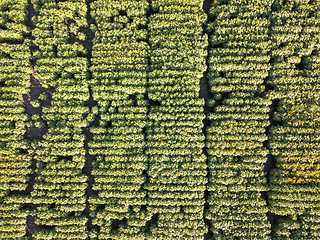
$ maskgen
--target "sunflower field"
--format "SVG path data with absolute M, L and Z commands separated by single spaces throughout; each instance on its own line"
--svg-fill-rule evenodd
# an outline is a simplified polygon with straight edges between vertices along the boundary
M 320 0 L 0 0 L 0 239 L 9 240 L 232 240 L 320 240 Z

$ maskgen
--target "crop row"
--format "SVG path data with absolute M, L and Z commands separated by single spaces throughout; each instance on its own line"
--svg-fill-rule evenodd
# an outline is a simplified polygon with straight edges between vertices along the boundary
M 93 163 L 92 174 L 94 178 L 93 190 L 97 191 L 97 195 L 91 196 L 89 200 L 93 225 L 98 227 L 99 231 L 92 231 L 91 239 L 145 239 L 146 222 L 151 218 L 146 211 L 146 192 L 143 185 L 146 180 L 147 158 L 144 153 L 146 143 L 143 131 L 146 127 L 147 121 L 148 102 L 143 98 L 146 93 L 148 64 L 147 56 L 150 50 L 147 41 L 147 15 L 148 4 L 147 0 L 139 1 L 113 1 L 99 0 L 91 3 L 91 15 L 95 23 L 91 27 L 95 35 L 93 46 L 90 70 L 92 74 L 90 81 L 93 99 L 98 105 L 94 108 L 95 120 L 94 126 L 90 128 L 93 138 L 89 145 L 89 153 L 97 159 Z M 114 221 L 120 221 L 118 228 L 114 228 Z
M 35 170 L 37 174 L 31 195 L 31 202 L 37 206 L 34 213 L 35 223 L 39 226 L 33 234 L 33 239 L 87 239 L 87 217 L 82 214 L 86 206 L 86 197 L 85 193 L 88 185 L 88 176 L 82 172 L 85 162 L 84 136 L 83 128 L 88 126 L 89 109 L 85 102 L 89 99 L 88 76 L 88 64 L 86 56 L 86 50 L 80 42 L 85 35 L 81 30 L 87 26 L 86 18 L 87 8 L 84 0 L 60 2 L 45 0 L 36 0 L 31 3 L 37 14 L 32 18 L 36 26 L 32 31 L 34 49 L 33 57 L 36 61 L 34 68 L 35 73 L 34 77 L 47 89 L 54 89 L 49 103 L 40 105 L 41 113 L 37 121 L 42 121 L 41 126 L 47 130 L 40 140 L 35 140 L 32 144 L 32 150 L 37 162 Z
M 199 81 L 206 68 L 205 62 L 207 38 L 203 33 L 201 24 L 205 21 L 206 17 L 202 10 L 202 1 L 179 1 L 175 0 L 167 1 L 156 0 L 151 2 L 152 14 L 149 19 L 150 69 L 148 83 L 148 97 L 150 101 L 150 111 L 148 116 L 149 124 L 147 131 L 147 145 L 146 154 L 149 160 L 148 171 L 149 181 L 145 187 L 148 191 L 148 204 L 147 209 L 158 216 L 157 221 L 150 229 L 150 233 L 147 233 L 147 239 L 201 239 L 208 230 L 203 218 L 203 213 L 205 201 L 204 192 L 207 183 L 206 158 L 203 153 L 204 139 L 202 131 L 204 115 L 203 110 L 204 101 L 199 96 Z
M 23 203 L 20 195 L 12 192 L 13 191 L 19 192 L 27 189 L 29 177 L 32 171 L 30 168 L 32 159 L 25 151 L 29 146 L 27 142 L 23 137 L 26 132 L 26 121 L 29 120 L 24 108 L 23 96 L 30 91 L 30 82 L 29 78 L 30 68 L 30 58 L 29 41 L 24 41 L 23 35 L 26 31 L 27 27 L 24 23 L 27 18 L 26 10 L 28 5 L 27 1 L 21 0 L 16 0 L 12 1 L 4 1 L 0 2 L 0 8 L 1 14 L 0 23 L 1 27 L 0 34 L 0 93 L 1 97 L 0 102 L 0 239 L 23 239 L 25 233 L 27 218 L 29 211 L 23 208 Z M 17 42 L 17 45 L 9 42 Z
M 269 210 L 280 216 L 273 229 L 272 237 L 276 239 L 286 238 L 291 239 L 319 239 L 320 233 L 319 203 L 320 199 L 318 195 L 320 179 L 319 172 L 320 163 L 319 148 L 319 122 L 320 118 L 319 99 L 319 62 L 320 24 L 319 19 L 320 1 L 296 1 L 290 0 L 284 5 L 279 1 L 274 9 L 271 20 L 275 23 L 270 29 L 272 45 L 270 53 L 272 60 L 269 83 L 274 87 L 271 93 L 271 98 L 277 100 L 277 107 L 274 113 L 275 124 L 271 129 L 269 137 L 271 153 L 275 158 L 275 168 L 270 172 Z
M 210 123 L 206 131 L 206 145 L 208 149 L 209 167 L 209 182 L 208 186 L 209 194 L 209 208 L 205 215 L 211 221 L 213 234 L 215 239 L 269 239 L 270 225 L 266 215 L 267 209 L 266 202 L 261 196 L 261 192 L 267 190 L 266 178 L 263 169 L 267 159 L 268 149 L 263 145 L 267 138 L 265 131 L 269 123 L 268 116 L 270 100 L 265 97 L 264 80 L 268 75 L 270 67 L 269 60 L 270 43 L 268 40 L 269 16 L 272 1 L 216 1 L 211 6 L 209 17 L 216 19 L 208 24 L 209 30 L 213 32 L 208 42 L 212 45 L 209 60 L 209 84 L 213 97 L 208 103 L 215 108 L 208 116 Z

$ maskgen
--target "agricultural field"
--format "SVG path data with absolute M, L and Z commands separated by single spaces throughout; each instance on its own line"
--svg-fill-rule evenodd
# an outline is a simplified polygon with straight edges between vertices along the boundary
M 320 240 L 320 0 L 0 0 L 0 239 L 9 240 L 229 240 L 235 239 L 278 240 Z

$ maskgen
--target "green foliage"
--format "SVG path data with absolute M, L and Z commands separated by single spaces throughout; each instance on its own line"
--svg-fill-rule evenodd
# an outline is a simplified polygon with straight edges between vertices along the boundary
M 147 159 L 144 153 L 146 142 L 143 131 L 147 123 L 147 102 L 144 97 L 146 93 L 149 49 L 147 42 L 147 22 L 146 11 L 148 7 L 148 1 L 107 1 L 101 0 L 91 3 L 91 14 L 97 24 L 92 29 L 95 35 L 91 63 L 91 71 L 93 77 L 90 81 L 94 99 L 99 105 L 91 110 L 99 118 L 99 127 L 93 127 L 89 129 L 93 135 L 93 139 L 89 144 L 89 153 L 97 157 L 97 161 L 92 163 L 93 167 L 92 173 L 95 177 L 94 189 L 99 191 L 99 197 L 90 197 L 90 207 L 94 209 L 100 204 L 105 204 L 105 208 L 93 212 L 93 224 L 100 226 L 99 239 L 145 239 L 146 222 L 151 216 L 144 214 L 141 206 L 147 204 L 146 191 L 141 189 L 147 178 L 143 172 L 147 166 Z M 117 230 L 112 228 L 112 220 L 127 218 L 125 223 L 121 224 Z M 129 206 L 135 206 L 132 210 Z
M 67 0 L 31 0 L 31 4 L 26 0 L 1 0 L 0 6 L 0 239 L 26 240 L 28 214 L 34 216 L 37 227 L 31 239 L 135 239 L 202 239 L 208 231 L 204 218 L 209 220 L 214 239 L 319 239 L 319 189 L 319 115 L 320 39 L 319 0 L 213 0 L 208 16 L 202 11 L 203 1 L 197 0 Z M 212 98 L 205 100 L 199 97 L 199 82 L 208 66 L 207 76 Z M 31 143 L 25 139 L 34 127 L 45 134 Z M 275 164 L 267 182 L 265 170 L 268 155 L 274 157 Z M 31 18 L 35 26 L 29 36 L 28 11 L 33 8 L 37 13 Z M 267 211 L 276 214 L 277 220 L 271 225 L 267 218 Z M 45 90 L 34 99 L 38 81 Z M 93 228 L 88 232 L 88 204 Z M 30 183 L 33 190 L 29 195 L 17 194 L 12 191 L 29 192 Z M 25 210 L 31 203 L 37 205 L 34 211 Z M 208 28 L 209 38 L 203 30 L 206 21 Z M 24 100 L 30 96 L 32 109 Z M 29 116 L 25 110 L 40 112 Z M 90 167 L 94 182 L 86 172 Z M 268 196 L 268 205 L 263 197 L 266 191 Z M 30 76 L 36 82 L 31 87 Z M 90 196 L 90 187 L 91 183 L 94 194 Z M 93 17 L 91 25 L 86 21 Z M 91 47 L 91 31 L 94 35 Z M 208 41 L 211 47 L 208 55 Z
M 28 5 L 27 1 L 7 1 L 5 0 L 0 2 L 0 68 L 0 151 L 0 239 L 23 239 L 25 235 L 26 222 L 29 211 L 23 209 L 24 204 L 30 202 L 29 198 L 12 193 L 11 191 L 22 191 L 26 190 L 31 173 L 31 157 L 24 152 L 30 147 L 24 137 L 26 130 L 26 122 L 28 118 L 24 108 L 23 94 L 29 94 L 30 80 L 30 59 L 29 41 L 23 41 L 23 34 L 27 33 L 28 29 L 25 24 L 27 17 L 26 10 Z M 19 44 L 11 44 L 10 41 L 19 41 Z
M 264 95 L 265 87 L 264 82 L 269 73 L 270 65 L 270 58 L 269 54 L 271 46 L 268 34 L 270 23 L 268 16 L 271 11 L 271 1 L 215 1 L 211 6 L 209 15 L 215 19 L 209 26 L 208 30 L 213 32 L 209 40 L 213 47 L 210 53 L 209 64 L 209 78 L 210 90 L 213 96 L 213 100 L 208 101 L 208 107 L 217 102 L 213 112 L 207 115 L 211 125 L 207 128 L 206 143 L 209 159 L 209 170 L 210 176 L 208 185 L 209 195 L 209 208 L 205 215 L 211 222 L 214 238 L 219 239 L 270 239 L 270 225 L 266 216 L 267 208 L 265 200 L 261 198 L 261 192 L 268 190 L 265 174 L 263 170 L 269 152 L 263 144 L 267 139 L 265 132 L 269 123 L 269 106 L 272 102 Z
M 318 199 L 314 191 L 319 188 L 320 181 L 318 171 L 319 159 L 317 147 L 319 141 L 316 136 L 319 129 L 319 117 L 317 113 L 319 109 L 319 93 L 318 89 L 319 67 L 318 59 L 319 55 L 319 27 L 317 15 L 319 11 L 319 1 L 287 1 L 285 5 L 280 1 L 276 1 L 272 19 L 274 23 L 271 29 L 271 38 L 273 42 L 273 47 L 270 53 L 274 60 L 271 68 L 269 81 L 273 88 L 270 96 L 277 100 L 274 118 L 277 124 L 271 128 L 269 141 L 271 152 L 275 157 L 276 165 L 270 175 L 270 191 L 269 195 L 270 210 L 279 216 L 277 225 L 273 228 L 273 238 L 301 239 L 319 239 L 319 228 Z
M 202 239 L 207 230 L 202 216 L 204 208 L 204 196 L 203 191 L 207 182 L 205 157 L 202 152 L 204 145 L 204 138 L 202 132 L 203 122 L 203 99 L 199 99 L 199 80 L 206 68 L 205 61 L 207 36 L 203 34 L 202 23 L 207 19 L 202 10 L 202 3 L 198 1 L 151 1 L 152 9 L 157 12 L 149 17 L 150 39 L 150 67 L 148 91 L 148 99 L 160 103 L 150 106 L 148 117 L 149 121 L 147 131 L 148 138 L 146 152 L 150 162 L 148 170 L 149 182 L 145 187 L 148 191 L 148 204 L 147 209 L 154 214 L 159 214 L 157 223 L 153 224 L 147 234 L 147 239 Z
M 39 108 L 40 106 L 40 101 L 38 100 L 31 100 L 30 103 L 34 108 Z
M 86 198 L 85 193 L 88 183 L 88 176 L 82 172 L 85 162 L 85 151 L 84 146 L 85 136 L 82 128 L 88 126 L 87 116 L 90 110 L 85 104 L 89 97 L 89 92 L 87 80 L 88 76 L 88 63 L 84 56 L 88 53 L 81 43 L 86 40 L 83 29 L 88 27 L 86 19 L 87 13 L 87 7 L 85 1 L 33 1 L 33 6 L 38 13 L 33 18 L 36 26 L 31 33 L 36 38 L 33 42 L 39 50 L 32 53 L 37 60 L 34 68 L 36 80 L 37 78 L 44 88 L 54 88 L 50 105 L 43 106 L 41 116 L 36 120 L 40 127 L 49 129 L 42 138 L 33 143 L 37 160 L 36 179 L 32 193 L 32 202 L 39 205 L 35 210 L 36 224 L 49 225 L 55 228 L 47 229 L 43 226 L 38 227 L 33 237 L 37 239 L 87 239 L 86 229 L 87 219 L 82 213 L 86 207 Z M 48 98 L 47 93 L 41 93 L 35 103 L 45 102 Z
M 26 25 L 27 19 L 27 14 L 28 0 L 2 0 L 0 3 L 0 14 L 1 12 L 0 21 L 0 41 L 12 40 L 16 40 L 23 41 L 25 36 L 22 36 L 30 31 Z

